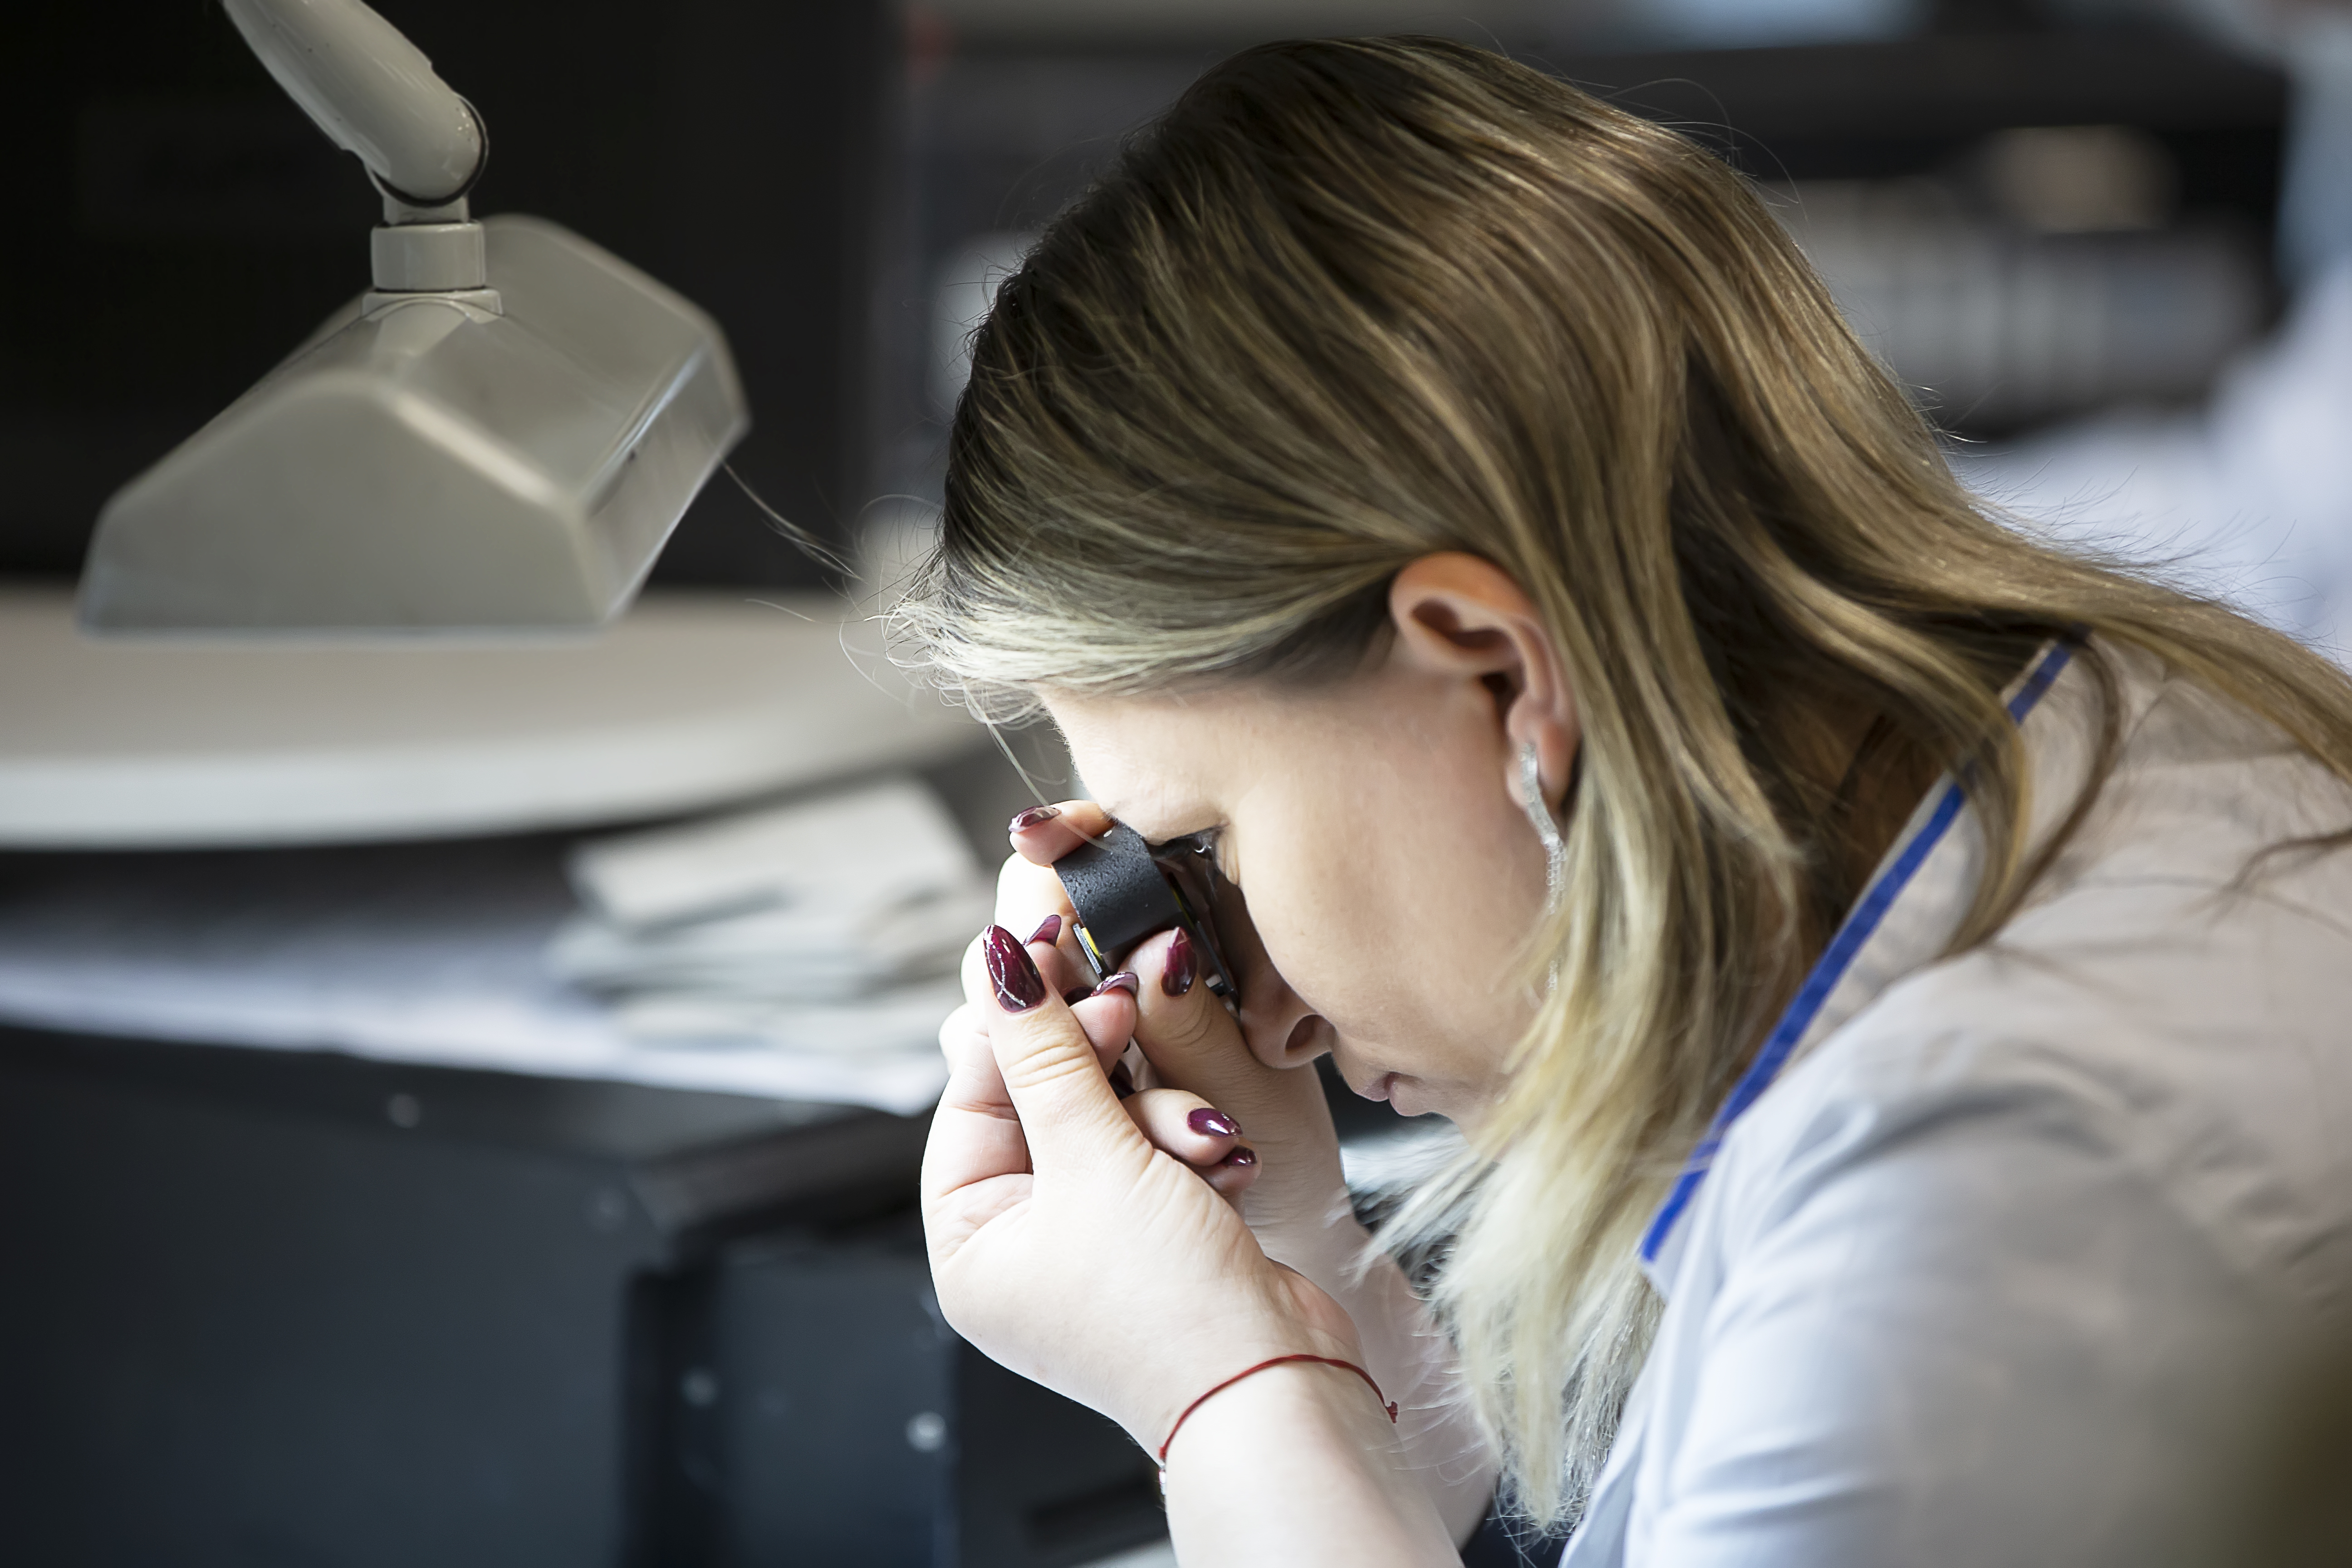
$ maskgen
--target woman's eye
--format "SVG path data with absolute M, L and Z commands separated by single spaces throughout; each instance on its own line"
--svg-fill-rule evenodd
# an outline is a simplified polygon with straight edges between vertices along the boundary
M 1155 853 L 1164 857 L 1197 858 L 1204 868 L 1215 870 L 1220 875 L 1230 876 L 1220 850 L 1224 829 L 1218 827 L 1172 837 L 1154 847 Z
M 1228 880 L 1232 880 L 1232 869 L 1228 864 L 1223 829 L 1220 827 L 1192 836 L 1196 843 L 1196 850 L 1208 867 Z

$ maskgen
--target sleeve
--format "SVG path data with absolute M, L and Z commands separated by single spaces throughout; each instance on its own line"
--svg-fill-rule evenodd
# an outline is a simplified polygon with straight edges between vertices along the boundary
M 1675 1442 L 1648 1455 L 1626 1560 L 1652 1568 L 1838 1568 L 1901 1563 L 1933 1568 L 2059 1562 L 2079 1568 L 2210 1561 L 2228 1476 L 2242 1460 L 2277 1310 L 2172 1209 L 2158 1188 L 2068 1117 L 2015 1104 L 1934 1118 L 1812 1178 L 1742 1240 L 1706 1311 Z

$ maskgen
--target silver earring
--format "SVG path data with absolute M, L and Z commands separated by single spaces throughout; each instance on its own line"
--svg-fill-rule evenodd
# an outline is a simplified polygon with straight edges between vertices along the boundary
M 1543 847 L 1546 854 L 1548 900 L 1557 900 L 1564 879 L 1565 842 L 1558 823 L 1545 799 L 1542 789 L 1539 761 L 1536 745 L 1529 742 L 1522 746 L 1517 755 L 1521 804 Z

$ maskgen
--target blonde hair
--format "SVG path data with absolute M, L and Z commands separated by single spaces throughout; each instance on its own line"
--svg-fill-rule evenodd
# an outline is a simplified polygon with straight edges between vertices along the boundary
M 1386 584 L 1406 563 L 1437 551 L 1470 551 L 1505 568 L 1539 607 L 1579 697 L 1583 732 L 1563 889 L 1528 963 L 1557 975 L 1469 1163 L 1407 1206 L 1386 1240 L 1448 1238 L 1432 1291 L 1527 1515 L 1554 1523 L 1577 1512 L 1644 1353 L 1655 1307 L 1634 1256 L 1652 1208 L 1858 885 L 1829 716 L 1869 712 L 1895 747 L 1960 771 L 1993 853 L 1956 946 L 1979 942 L 2005 919 L 2047 857 L 2026 853 L 2021 760 L 2001 689 L 2050 637 L 2137 647 L 2264 715 L 2340 773 L 2352 778 L 2352 690 L 2316 657 L 2214 605 L 2055 550 L 1987 519 L 1949 474 L 1932 430 L 1843 322 L 1820 282 L 1746 182 L 1690 142 L 1499 57 L 1437 39 L 1290 42 L 1245 52 L 1208 73 L 1042 237 L 980 331 L 952 431 L 940 546 L 903 615 L 943 679 L 999 716 L 1032 706 L 1040 689 L 1116 695 L 1239 679 L 1319 680 L 1356 670 L 1386 622 Z

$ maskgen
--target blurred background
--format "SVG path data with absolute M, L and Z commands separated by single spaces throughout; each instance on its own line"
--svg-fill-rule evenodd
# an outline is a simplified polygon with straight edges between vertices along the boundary
M 1048 736 L 990 737 L 898 679 L 867 619 L 928 540 L 971 331 L 1038 229 L 1205 66 L 1254 41 L 1310 34 L 1433 31 L 1498 48 L 1697 137 L 1756 178 L 1861 331 L 1948 437 L 1957 467 L 2018 525 L 2146 559 L 2333 648 L 2352 559 L 2352 10 L 2294 0 L 688 0 L 652 9 L 593 0 L 385 0 L 381 9 L 487 117 L 494 150 L 474 210 L 531 213 L 576 229 L 695 300 L 724 327 L 751 405 L 752 434 L 686 514 L 637 609 L 603 638 L 528 643 L 95 646 L 72 629 L 69 590 L 106 498 L 215 416 L 364 285 L 374 197 L 204 0 L 25 0 L 0 62 L 0 121 L 19 153 L 0 261 L 0 1556 L 38 1563 L 1166 1563 L 1150 1466 L 1104 1423 L 1007 1376 L 955 1342 L 929 1300 L 908 1205 L 956 955 L 984 914 L 1004 816 L 1068 781 Z M 1335 1101 L 1365 1201 L 1413 1168 L 1418 1133 L 1347 1097 Z M 1494 1525 L 1473 1563 L 1545 1560 Z M 783 538 L 752 492 L 834 557 Z

